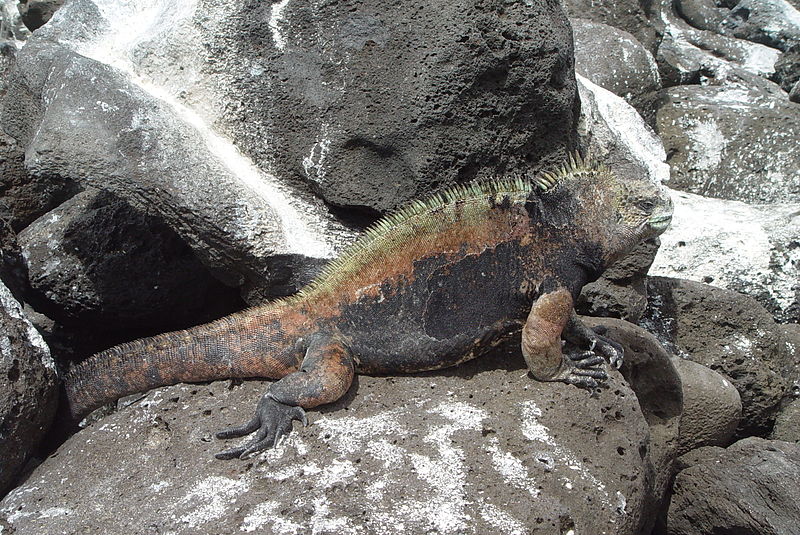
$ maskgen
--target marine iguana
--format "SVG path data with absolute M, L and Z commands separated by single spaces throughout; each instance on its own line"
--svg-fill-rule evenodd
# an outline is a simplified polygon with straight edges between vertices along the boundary
M 572 307 L 584 284 L 597 279 L 606 267 L 644 239 L 661 234 L 671 221 L 672 203 L 664 188 L 645 180 L 621 181 L 608 168 L 573 157 L 559 172 L 541 174 L 531 180 L 514 178 L 460 185 L 411 204 L 376 223 L 340 257 L 330 262 L 317 278 L 297 294 L 193 328 L 126 343 L 98 353 L 73 368 L 65 375 L 63 396 L 68 417 L 76 422 L 96 408 L 129 394 L 175 383 L 256 377 L 277 379 L 258 402 L 254 417 L 244 425 L 219 432 L 216 436 L 223 439 L 257 433 L 250 443 L 216 454 L 223 459 L 242 457 L 270 447 L 291 430 L 293 419 L 307 422 L 304 410 L 339 399 L 350 387 L 354 374 L 393 374 L 451 367 L 480 355 L 521 330 L 521 350 L 532 376 L 541 381 L 558 381 L 592 388 L 608 376 L 602 368 L 603 355 L 618 368 L 622 358 L 622 347 L 581 324 Z M 581 348 L 562 354 L 562 337 Z

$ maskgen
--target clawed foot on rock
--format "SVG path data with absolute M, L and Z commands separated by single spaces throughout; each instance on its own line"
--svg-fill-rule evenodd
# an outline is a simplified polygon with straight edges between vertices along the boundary
M 282 436 L 291 431 L 293 421 L 298 420 L 307 425 L 308 421 L 304 411 L 301 407 L 283 404 L 272 398 L 268 393 L 260 399 L 254 417 L 245 425 L 224 430 L 216 434 L 216 438 L 223 439 L 239 437 L 258 431 L 252 440 L 248 444 L 220 452 L 214 456 L 218 459 L 244 458 L 251 454 L 274 446 Z
M 621 345 L 603 336 L 607 330 L 601 326 L 590 329 L 586 329 L 585 338 L 589 345 L 588 350 L 576 350 L 565 353 L 564 368 L 559 379 L 563 382 L 585 388 L 593 389 L 597 387 L 599 383 L 608 379 L 608 375 L 603 368 L 604 360 L 608 360 L 615 369 L 622 367 L 624 350 Z

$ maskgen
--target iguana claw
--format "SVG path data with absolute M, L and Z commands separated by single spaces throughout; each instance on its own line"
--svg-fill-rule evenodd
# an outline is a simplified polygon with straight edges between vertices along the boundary
M 577 351 L 566 355 L 568 358 L 564 361 L 566 368 L 561 375 L 561 380 L 565 383 L 592 389 L 598 387 L 598 381 L 602 381 L 607 379 L 608 375 L 602 368 L 605 359 L 591 351 Z
M 281 437 L 291 431 L 293 420 L 300 420 L 304 426 L 308 424 L 307 416 L 301 407 L 284 404 L 277 401 L 267 394 L 260 399 L 254 416 L 248 423 L 242 426 L 230 428 L 217 433 L 216 438 L 225 439 L 243 436 L 257 431 L 254 439 L 247 444 L 218 453 L 214 456 L 218 459 L 244 458 L 252 453 L 275 446 Z

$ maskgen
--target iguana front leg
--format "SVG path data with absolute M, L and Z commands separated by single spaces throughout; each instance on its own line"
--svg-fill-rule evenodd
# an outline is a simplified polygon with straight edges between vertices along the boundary
M 218 453 L 216 457 L 220 459 L 242 458 L 252 453 L 274 446 L 282 436 L 291 431 L 293 420 L 300 420 L 306 425 L 307 419 L 303 408 L 311 408 L 337 400 L 350 388 L 354 374 L 354 361 L 348 348 L 335 336 L 319 333 L 311 338 L 303 361 L 299 370 L 284 377 L 271 385 L 265 395 L 260 399 L 254 416 L 247 424 L 222 431 L 216 434 L 217 438 L 224 439 L 242 436 L 256 432 L 254 439 L 248 444 Z
M 591 351 L 579 351 L 565 355 L 562 352 L 561 336 L 574 314 L 572 295 L 565 287 L 542 295 L 533 304 L 522 332 L 522 352 L 531 373 L 538 381 L 560 381 L 586 387 L 597 387 L 597 381 L 607 379 L 607 374 L 600 366 L 605 360 Z

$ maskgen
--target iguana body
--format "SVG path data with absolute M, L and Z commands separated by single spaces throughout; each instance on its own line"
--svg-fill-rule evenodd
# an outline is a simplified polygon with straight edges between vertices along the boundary
M 313 283 L 294 296 L 242 312 L 206 325 L 127 343 L 97 354 L 73 369 L 64 379 L 69 415 L 77 421 L 90 411 L 121 396 L 169 384 L 239 377 L 277 378 L 260 402 L 255 416 L 247 425 L 218 434 L 222 439 L 258 431 L 253 443 L 218 455 L 223 458 L 242 456 L 270 446 L 291 427 L 292 419 L 305 419 L 302 409 L 334 401 L 347 392 L 354 374 L 388 374 L 445 368 L 478 356 L 521 328 L 523 353 L 534 378 L 592 386 L 605 377 L 600 357 L 591 352 L 562 356 L 562 336 L 619 362 L 622 356 L 618 346 L 580 325 L 572 307 L 583 285 L 597 278 L 607 266 L 642 240 L 660 233 L 669 224 L 672 204 L 662 188 L 645 181 L 622 183 L 607 169 L 574 161 L 558 174 L 543 175 L 533 181 L 503 180 L 458 187 L 408 207 L 378 223 L 342 257 L 332 262 Z

